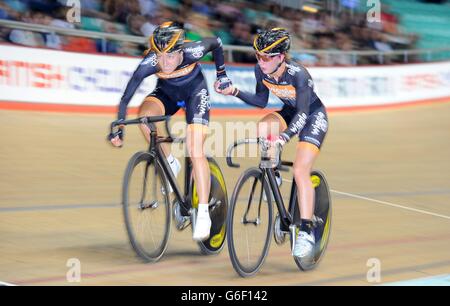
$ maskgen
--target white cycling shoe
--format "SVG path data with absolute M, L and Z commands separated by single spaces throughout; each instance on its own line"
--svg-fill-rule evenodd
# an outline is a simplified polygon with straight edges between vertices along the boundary
M 209 213 L 208 204 L 199 204 L 198 213 L 195 224 L 195 227 L 193 233 L 193 240 L 198 241 L 203 241 L 209 238 L 210 234 L 211 225 L 211 221 Z
M 303 259 L 304 258 L 312 258 L 314 254 L 315 238 L 313 234 L 308 234 L 307 232 L 301 231 L 300 231 L 296 239 L 294 248 L 293 252 L 293 256 Z

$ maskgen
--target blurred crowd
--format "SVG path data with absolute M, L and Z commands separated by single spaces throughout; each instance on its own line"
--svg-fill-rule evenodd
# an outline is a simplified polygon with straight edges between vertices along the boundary
M 418 36 L 403 33 L 399 30 L 398 17 L 389 11 L 388 7 L 382 6 L 381 22 L 368 23 L 366 11 L 360 13 L 344 8 L 335 13 L 324 9 L 314 10 L 297 10 L 281 6 L 270 0 L 228 0 L 223 1 L 203 0 L 65 0 L 1 0 L 0 5 L 0 18 L 42 25 L 47 25 L 65 28 L 149 37 L 158 24 L 170 20 L 182 22 L 187 32 L 187 39 L 196 40 L 202 37 L 219 36 L 226 45 L 252 46 L 254 36 L 259 30 L 274 27 L 286 27 L 292 35 L 291 56 L 309 65 L 350 65 L 355 63 L 351 54 L 342 55 L 312 54 L 305 51 L 309 49 L 332 50 L 373 50 L 386 51 L 398 49 L 413 49 Z M 86 38 L 34 32 L 23 30 L 0 27 L 0 41 L 29 46 L 84 52 L 103 52 L 139 56 L 146 49 L 145 45 L 123 42 L 98 40 Z M 255 58 L 252 52 L 233 52 L 233 62 L 254 63 Z M 76 17 L 71 9 L 75 1 L 81 3 L 80 19 L 74 22 L 69 22 L 68 16 Z M 380 62 L 377 57 L 363 57 L 358 60 L 358 64 L 371 64 Z

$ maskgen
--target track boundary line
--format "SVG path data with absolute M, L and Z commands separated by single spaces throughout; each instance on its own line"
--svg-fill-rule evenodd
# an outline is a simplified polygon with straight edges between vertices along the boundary
M 350 193 L 330 189 L 330 192 L 343 195 L 346 196 L 356 198 L 389 206 L 415 212 L 425 214 L 450 220 L 450 216 L 445 215 L 419 209 L 417 209 L 402 205 L 379 200 L 362 196 Z M 292 183 L 292 180 L 282 179 L 287 182 Z
M 332 192 L 350 197 L 361 199 L 368 201 L 393 207 L 411 211 L 419 213 L 425 214 L 450 220 L 450 216 L 443 215 L 428 211 L 413 208 L 402 205 L 397 204 L 370 198 L 353 194 L 334 190 L 329 190 Z

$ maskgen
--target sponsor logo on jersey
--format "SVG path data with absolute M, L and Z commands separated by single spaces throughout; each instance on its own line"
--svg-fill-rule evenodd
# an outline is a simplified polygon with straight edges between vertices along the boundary
M 291 75 L 294 76 L 295 74 L 296 73 L 301 71 L 301 68 L 297 66 L 295 66 L 291 64 L 286 64 L 287 70 L 288 68 L 287 72 Z
M 327 132 L 328 127 L 328 123 L 326 119 L 324 114 L 321 112 L 319 112 L 316 116 L 315 114 L 316 119 L 315 121 L 312 125 L 313 129 L 312 134 L 317 136 L 320 132 L 321 131 L 325 133 Z
M 204 46 L 199 46 L 195 47 L 189 47 L 183 50 L 187 53 L 191 53 L 193 57 L 198 58 L 199 58 L 203 57 L 205 48 Z
M 206 88 L 203 88 L 198 94 L 197 92 L 197 96 L 200 96 L 200 102 L 197 107 L 198 113 L 197 111 L 196 117 L 202 117 L 206 112 L 206 111 L 210 110 L 210 102 L 208 92 Z
M 282 99 L 295 99 L 296 97 L 296 91 L 294 86 L 290 85 L 281 85 L 273 84 L 263 79 L 263 83 L 273 94 Z
M 156 53 L 155 55 L 154 53 L 153 55 L 143 60 L 140 65 L 146 65 L 150 63 L 150 65 L 154 67 L 155 66 L 156 66 L 158 62 L 157 57 Z
M 298 117 L 294 119 L 297 120 L 291 124 L 290 129 L 293 133 L 298 134 L 303 128 L 306 123 L 307 115 L 304 113 L 296 115 Z

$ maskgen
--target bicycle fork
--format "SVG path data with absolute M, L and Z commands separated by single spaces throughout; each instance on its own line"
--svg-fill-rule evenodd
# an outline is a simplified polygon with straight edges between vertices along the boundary
M 261 190 L 259 199 L 258 210 L 258 214 L 255 220 L 247 220 L 248 212 L 249 214 L 251 204 L 253 199 L 253 195 L 255 191 L 258 180 L 258 178 L 255 178 L 252 187 L 250 194 L 246 211 L 241 221 L 243 225 L 244 224 L 253 224 L 256 226 L 260 224 L 261 222 L 260 214 L 264 187 L 263 183 L 261 186 Z
M 144 173 L 144 179 L 142 189 L 142 193 L 140 201 L 138 207 L 139 209 L 144 210 L 148 208 L 155 209 L 159 206 L 158 201 L 154 200 L 149 203 L 145 203 L 145 199 L 147 191 L 147 182 L 148 178 L 149 170 L 151 163 L 147 162 Z M 156 194 L 156 182 L 155 180 L 155 184 L 153 184 L 153 194 Z M 154 175 L 156 181 L 157 179 L 158 179 L 156 167 L 155 165 L 155 171 Z

